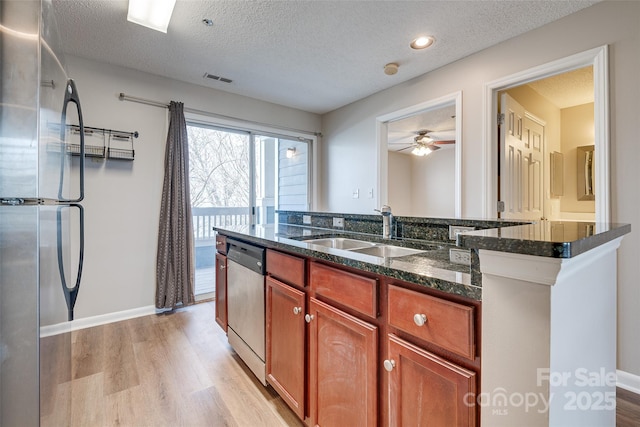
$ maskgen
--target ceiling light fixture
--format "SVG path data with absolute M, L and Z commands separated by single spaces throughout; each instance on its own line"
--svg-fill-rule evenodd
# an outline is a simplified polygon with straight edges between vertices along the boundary
M 427 135 L 431 132 L 428 130 L 420 130 L 417 135 L 414 139 L 415 146 L 411 153 L 412 154 L 418 156 L 424 156 L 428 155 L 434 151 L 438 150 L 440 147 L 434 145 L 434 139 Z
M 432 36 L 420 36 L 412 41 L 410 44 L 411 48 L 417 50 L 424 49 L 429 47 L 435 42 L 435 38 Z
M 425 156 L 430 154 L 433 150 L 427 146 L 423 145 L 419 145 L 412 150 L 411 154 L 418 156 Z
M 129 0 L 127 20 L 136 24 L 144 26 L 160 32 L 166 33 L 176 1 L 177 0 Z

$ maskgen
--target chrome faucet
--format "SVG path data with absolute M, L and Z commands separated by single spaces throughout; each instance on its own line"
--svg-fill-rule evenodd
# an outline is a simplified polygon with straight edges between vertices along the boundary
M 380 209 L 374 209 L 375 211 L 380 212 L 383 217 L 383 239 L 390 239 L 392 231 L 393 223 L 393 216 L 391 211 L 391 207 L 387 205 L 383 205 Z

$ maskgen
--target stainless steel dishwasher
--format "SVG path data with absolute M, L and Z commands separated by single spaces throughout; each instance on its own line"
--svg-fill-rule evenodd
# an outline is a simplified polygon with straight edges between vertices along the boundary
M 227 257 L 227 293 L 228 337 L 229 342 L 232 347 L 249 368 L 264 385 L 266 385 L 265 358 L 265 249 L 232 239 L 227 239 L 229 246 Z

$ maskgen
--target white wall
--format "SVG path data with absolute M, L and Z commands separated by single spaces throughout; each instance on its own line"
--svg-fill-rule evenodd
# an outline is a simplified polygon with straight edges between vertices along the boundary
M 450 218 L 455 216 L 455 183 L 453 177 L 455 166 L 455 150 L 451 147 L 438 150 L 424 157 L 420 157 L 392 152 L 388 152 L 388 203 L 392 208 L 394 215 L 401 216 L 430 217 L 445 217 Z
M 412 162 L 411 156 L 394 152 L 388 152 L 388 205 L 392 207 L 394 215 L 401 216 L 412 216 Z
M 135 140 L 135 160 L 131 162 L 96 160 L 87 162 L 86 175 L 86 198 L 83 204 L 86 212 L 86 246 L 83 279 L 76 306 L 76 319 L 154 305 L 155 298 L 155 264 L 158 223 L 167 127 L 167 109 L 117 100 L 120 91 L 135 96 L 165 102 L 172 100 L 184 102 L 186 107 L 274 125 L 316 132 L 320 130 L 320 116 L 260 101 L 106 64 L 68 56 L 67 61 L 70 75 L 76 80 L 84 114 L 85 125 L 127 131 L 139 131 L 140 137 Z
M 594 103 L 589 103 L 583 105 L 562 109 L 561 113 L 562 119 L 562 150 L 564 157 L 564 177 L 565 191 L 561 201 L 561 209 L 565 217 L 571 213 L 590 213 L 595 216 L 595 201 L 583 200 L 578 200 L 577 192 L 578 190 L 578 169 L 577 165 L 578 159 L 578 152 L 577 147 L 583 146 L 595 145 L 594 128 Z M 596 169 L 597 167 L 597 153 L 596 155 Z
M 411 180 L 412 200 L 412 216 L 427 217 L 453 218 L 455 214 L 455 150 L 452 146 L 432 152 L 427 157 L 418 157 L 412 156 Z
M 414 79 L 324 115 L 321 175 L 325 179 L 320 207 L 332 211 L 369 212 L 378 204 L 375 199 L 351 199 L 351 189 L 343 184 L 348 181 L 361 188 L 375 187 L 377 182 L 376 145 L 376 117 L 457 91 L 463 90 L 462 161 L 464 173 L 462 179 L 463 217 L 482 217 L 482 165 L 484 125 L 483 116 L 485 83 L 552 61 L 607 44 L 610 48 L 610 94 L 612 217 L 613 222 L 632 223 L 633 232 L 626 236 L 619 251 L 618 298 L 618 369 L 640 375 L 640 340 L 636 337 L 640 321 L 640 264 L 637 259 L 640 248 L 640 192 L 636 189 L 640 178 L 640 169 L 637 165 L 640 158 L 640 146 L 637 142 L 640 119 L 640 92 L 638 80 L 640 73 L 640 2 L 606 1 Z

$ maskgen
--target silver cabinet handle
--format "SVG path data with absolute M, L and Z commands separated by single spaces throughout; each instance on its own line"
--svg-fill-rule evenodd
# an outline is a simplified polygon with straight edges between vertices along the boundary
M 300 314 L 302 312 L 302 308 L 300 307 L 294 307 L 293 309 L 293 313 L 296 315 Z
M 224 270 L 226 267 L 226 265 L 221 264 L 220 267 L 221 270 Z
M 314 319 L 314 316 L 309 314 L 306 314 L 305 316 L 305 320 L 308 324 L 309 323 Z
M 415 314 L 413 318 L 414 322 L 417 326 L 423 326 L 427 321 L 427 316 L 424 314 Z
M 396 364 L 394 360 L 392 359 L 386 359 L 388 360 L 384 360 L 383 365 L 386 371 L 390 372 L 395 368 Z

